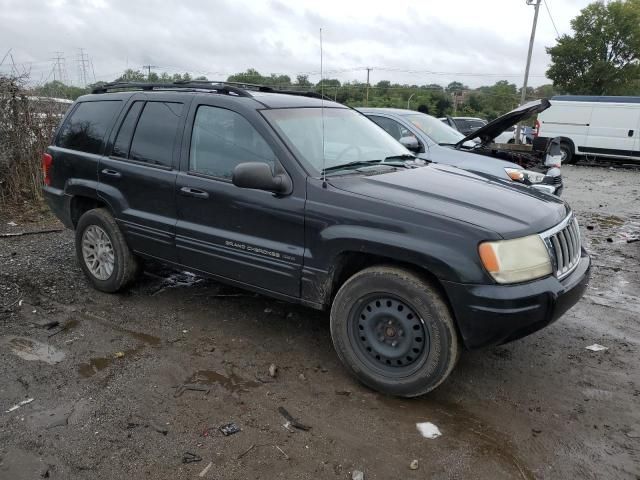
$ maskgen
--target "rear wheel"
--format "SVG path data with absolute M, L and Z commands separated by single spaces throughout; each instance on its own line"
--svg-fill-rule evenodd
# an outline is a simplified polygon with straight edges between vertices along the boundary
M 453 369 L 459 357 L 460 347 L 452 316 L 441 296 L 436 289 L 417 275 L 406 270 L 388 266 L 367 268 L 353 276 L 340 289 L 331 308 L 331 335 L 338 355 L 349 371 L 366 385 L 383 393 L 408 397 L 421 395 L 434 389 L 446 379 Z
M 560 142 L 561 162 L 563 164 L 575 164 L 577 160 L 574 154 L 572 146 L 567 142 Z
M 120 290 L 130 283 L 137 275 L 139 270 L 139 262 L 130 250 L 114 218 L 106 209 L 100 208 L 87 211 L 80 218 L 77 225 L 75 237 L 76 252 L 81 268 L 96 289 L 111 293 Z

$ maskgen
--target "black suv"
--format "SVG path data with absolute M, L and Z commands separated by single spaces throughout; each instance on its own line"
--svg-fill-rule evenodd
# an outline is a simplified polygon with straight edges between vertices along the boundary
M 65 117 L 43 159 L 46 198 L 54 212 L 70 228 L 75 229 L 77 255 L 83 271 L 97 289 L 115 293 L 134 279 L 142 259 L 155 259 L 264 294 L 330 312 L 331 334 L 337 353 L 347 368 L 365 384 L 389 394 L 416 396 L 436 388 L 451 372 L 463 347 L 470 349 L 512 341 L 548 325 L 578 301 L 586 288 L 591 261 L 581 246 L 579 229 L 572 211 L 562 200 L 507 181 L 482 177 L 456 168 L 417 161 L 410 152 L 359 112 L 313 95 L 276 92 L 268 88 L 217 83 L 184 83 L 180 84 L 109 84 L 78 100 Z

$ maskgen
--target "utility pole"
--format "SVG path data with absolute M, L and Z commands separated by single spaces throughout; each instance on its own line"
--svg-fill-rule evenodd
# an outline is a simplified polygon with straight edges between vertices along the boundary
M 55 56 L 52 60 L 53 64 L 52 68 L 53 74 L 53 80 L 58 81 L 62 83 L 67 83 L 66 72 L 65 59 L 62 52 L 57 51 L 53 53 Z
M 144 65 L 141 67 L 148 70 L 148 75 L 147 79 L 149 82 L 150 78 L 151 70 L 153 68 L 157 68 L 159 67 L 154 65 L 148 64 L 150 65 Z
M 366 93 L 365 106 L 368 106 L 369 89 L 370 85 L 370 71 L 373 69 L 369 67 L 366 67 L 367 73 L 366 89 Z
M 533 24 L 530 39 L 526 64 L 524 80 L 523 84 L 520 105 L 524 104 L 526 100 L 527 87 L 532 53 L 537 25 L 539 9 L 542 0 L 526 0 L 527 5 L 534 5 L 535 9 Z M 515 144 L 521 144 L 521 125 L 518 123 L 516 130 Z

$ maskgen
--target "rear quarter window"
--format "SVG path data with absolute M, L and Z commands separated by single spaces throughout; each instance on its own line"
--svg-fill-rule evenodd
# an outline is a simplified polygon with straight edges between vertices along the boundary
M 55 145 L 64 148 L 95 154 L 100 154 L 103 150 L 106 133 L 110 130 L 115 117 L 121 107 L 122 102 L 118 100 L 104 100 L 106 101 L 84 102 L 78 103 L 71 114 L 65 121 L 56 139 Z
M 148 101 L 145 105 L 136 127 L 131 144 L 129 155 L 129 159 L 150 164 L 166 167 L 172 167 L 173 150 L 182 114 L 183 105 L 181 103 Z

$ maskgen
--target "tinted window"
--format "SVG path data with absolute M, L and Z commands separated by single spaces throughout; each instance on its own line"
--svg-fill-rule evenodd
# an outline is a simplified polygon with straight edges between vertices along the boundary
M 134 135 L 129 154 L 130 159 L 155 165 L 172 166 L 173 150 L 178 126 L 182 112 L 182 104 L 165 102 L 147 102 L 139 119 Z
M 128 158 L 130 145 L 134 129 L 144 102 L 137 101 L 133 103 L 121 125 L 114 145 L 112 155 L 117 157 Z
M 110 128 L 114 118 L 121 106 L 121 101 L 107 101 L 85 102 L 79 103 L 72 113 L 67 119 L 61 129 L 57 138 L 56 145 L 65 148 L 96 154 L 101 153 L 104 143 L 104 139 L 107 132 Z
M 384 117 L 374 116 L 369 117 L 377 124 L 393 137 L 397 140 L 404 137 L 412 137 L 414 136 L 410 131 L 394 120 Z
M 240 163 L 249 162 L 259 162 L 268 163 L 273 169 L 276 160 L 275 155 L 267 143 L 245 118 L 234 112 L 220 108 L 205 106 L 200 106 L 197 111 L 192 134 L 189 170 L 217 177 L 230 179 L 234 168 Z

